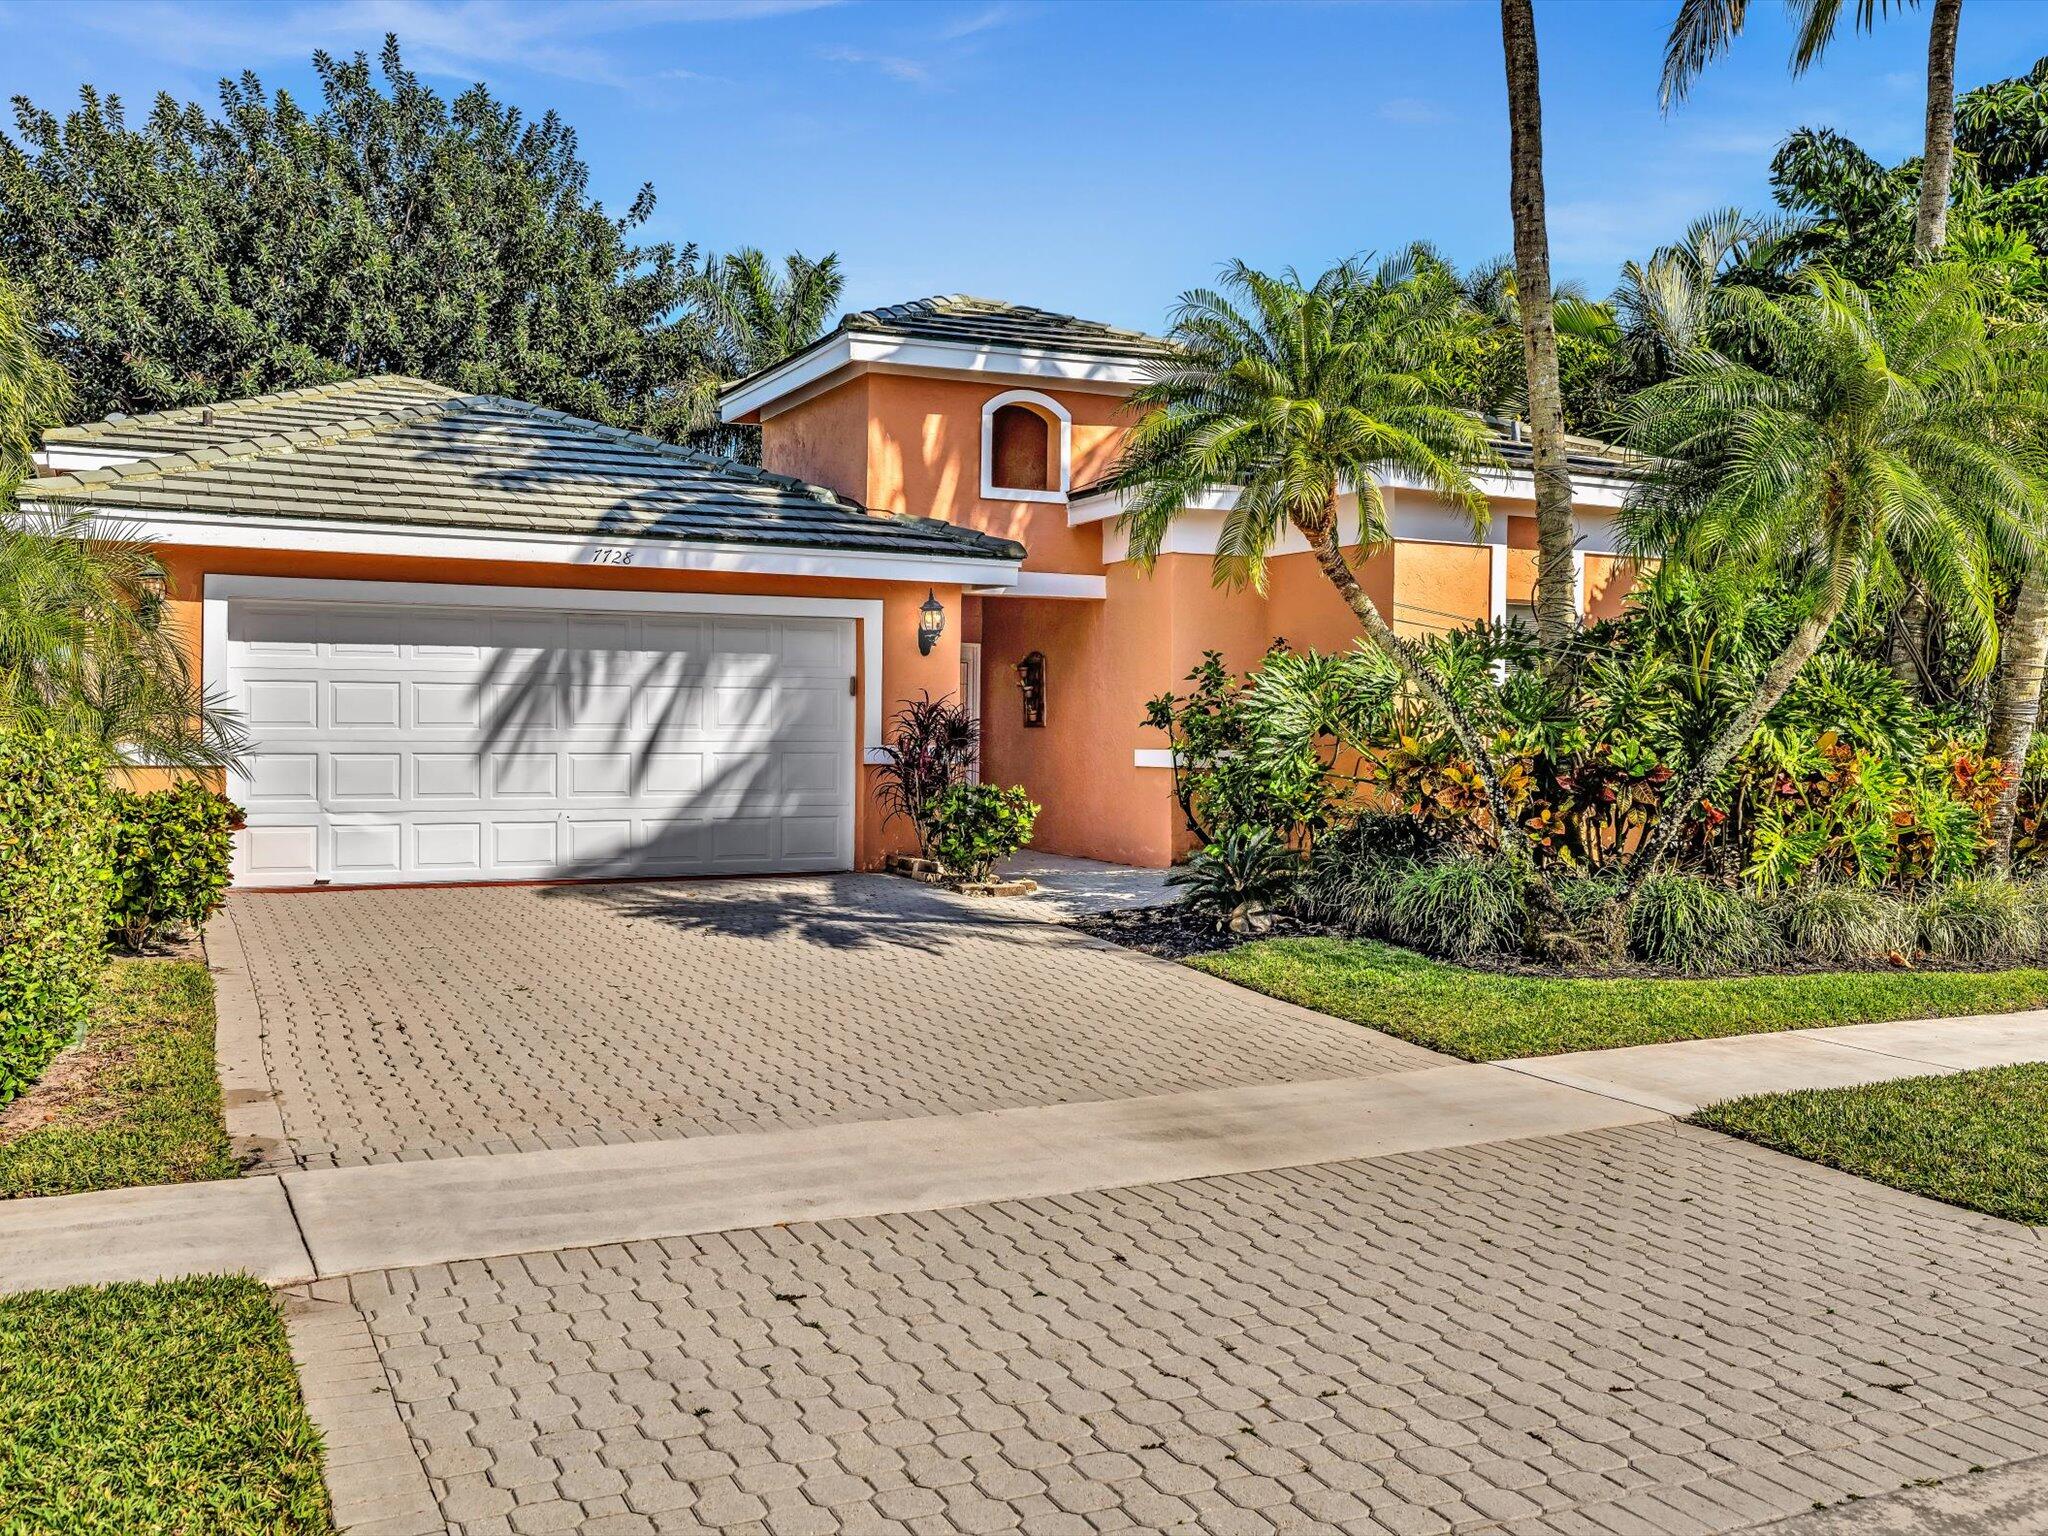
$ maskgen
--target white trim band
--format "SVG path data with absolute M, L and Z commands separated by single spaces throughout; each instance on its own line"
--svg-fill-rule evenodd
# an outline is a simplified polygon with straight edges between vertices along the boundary
M 571 534 L 526 533 L 394 523 L 351 522 L 129 510 L 96 507 L 87 526 L 150 542 L 331 553 L 484 559 L 617 569 L 682 570 L 1008 588 L 1017 580 L 1018 562 L 974 557 L 915 556 L 862 551 L 812 551 L 785 547 L 698 543 L 645 539 L 626 532 L 610 539 Z M 48 504 L 36 504 L 46 512 L 62 510 Z

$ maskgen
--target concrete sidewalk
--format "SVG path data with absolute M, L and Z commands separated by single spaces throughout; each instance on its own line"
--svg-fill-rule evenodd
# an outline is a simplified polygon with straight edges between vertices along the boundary
M 1391 1156 L 1646 1123 L 1748 1092 L 1853 1085 L 2048 1057 L 2048 1012 L 1758 1035 L 1350 1078 L 769 1132 L 394 1164 L 0 1204 L 0 1291 L 197 1272 L 246 1271 L 275 1284 L 387 1268 L 769 1226 L 800 1220 L 894 1214 Z

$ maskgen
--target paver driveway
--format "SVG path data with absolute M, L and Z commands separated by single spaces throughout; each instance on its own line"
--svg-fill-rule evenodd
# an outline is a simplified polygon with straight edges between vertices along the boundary
M 305 1167 L 739 1131 L 1149 1095 L 1210 1087 L 1376 1075 L 1440 1062 L 1428 1052 L 1031 919 L 1013 902 L 984 907 L 889 876 L 235 895 L 228 906 L 262 1013 L 267 1066 L 280 1100 L 291 1160 Z
M 1676 1124 L 1667 1124 L 946 1211 L 804 1225 L 358 1276 L 351 1281 L 449 1529 L 460 1534 L 722 1532 L 738 1535 L 1144 1531 L 1234 1536 L 1306 1531 L 1380 1536 L 1466 1530 L 1516 1536 L 1699 1536 L 2048 1452 L 2048 1348 L 2042 1244 L 2018 1228 L 1923 1202 Z

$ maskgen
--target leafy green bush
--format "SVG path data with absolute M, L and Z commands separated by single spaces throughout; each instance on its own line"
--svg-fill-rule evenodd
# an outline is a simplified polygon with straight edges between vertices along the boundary
M 1650 876 L 1637 888 L 1626 915 L 1629 947 L 1637 959 L 1692 975 L 1704 975 L 1766 963 L 1778 956 L 1778 938 L 1763 906 L 1747 895 L 1699 876 L 1681 873 Z
M 1909 956 L 1918 942 L 1914 912 L 1894 897 L 1866 887 L 1835 883 L 1788 891 L 1774 906 L 1788 948 L 1800 958 L 1835 963 L 1882 960 L 1895 952 Z
M 2026 887 L 1997 877 L 1958 881 L 1935 890 L 1923 903 L 1918 914 L 1919 941 L 1930 956 L 1939 959 L 1972 962 L 2013 959 L 2033 954 L 2041 944 L 2041 929 L 2036 907 Z
M 1456 857 L 1409 867 L 1400 876 L 1387 905 L 1388 927 L 1397 941 L 1441 958 L 1459 961 L 1516 952 L 1520 947 L 1526 921 L 1525 895 L 1518 874 L 1502 861 Z
M 88 744 L 46 732 L 0 736 L 0 1105 L 12 1099 L 36 1079 L 51 1058 L 81 1033 L 105 964 L 110 818 L 103 757 Z
M 233 828 L 240 823 L 240 810 L 230 800 L 194 781 L 184 780 L 172 788 L 149 793 L 114 792 L 111 917 L 128 948 L 140 950 L 167 929 L 178 933 L 199 926 L 220 904 L 228 884 Z
M 983 783 L 953 784 L 934 802 L 927 852 L 947 869 L 973 880 L 987 880 L 998 860 L 1010 856 L 1028 844 L 1039 808 L 1020 785 L 1006 788 Z
M 1219 925 L 1239 933 L 1263 931 L 1270 926 L 1270 910 L 1285 899 L 1301 871 L 1301 859 L 1273 829 L 1265 827 L 1236 827 L 1199 851 L 1167 877 L 1167 884 L 1185 890 L 1184 901 L 1191 909 L 1216 915 Z

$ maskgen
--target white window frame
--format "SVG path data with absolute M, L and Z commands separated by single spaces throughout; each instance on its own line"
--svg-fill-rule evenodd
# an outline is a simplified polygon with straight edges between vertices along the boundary
M 1055 399 L 1038 391 L 1018 389 L 1000 393 L 985 401 L 981 411 L 980 456 L 981 495 L 984 499 L 1066 504 L 1071 482 L 1071 452 L 1072 420 L 1070 412 Z M 1005 487 L 995 484 L 993 456 L 993 417 L 997 411 L 1008 405 L 1023 405 L 1050 413 L 1056 422 L 1058 438 L 1058 461 L 1057 490 Z

